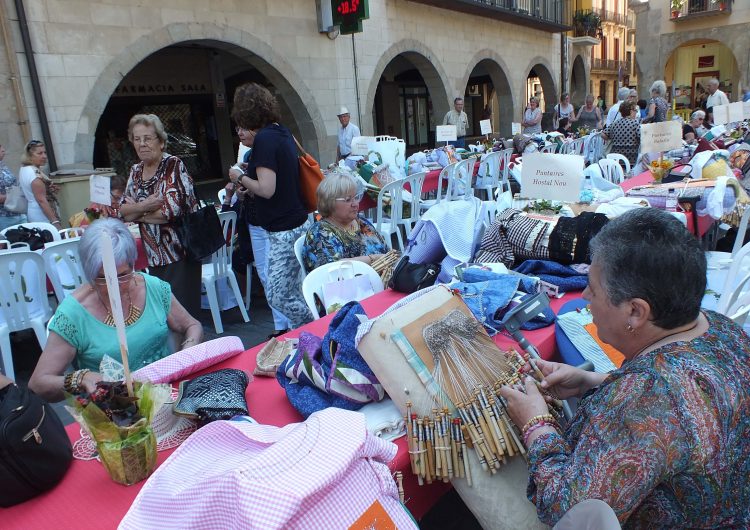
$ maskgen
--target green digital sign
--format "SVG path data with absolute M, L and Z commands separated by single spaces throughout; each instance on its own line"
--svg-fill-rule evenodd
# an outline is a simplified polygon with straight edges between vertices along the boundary
M 333 24 L 339 26 L 341 34 L 349 34 L 358 33 L 363 31 L 362 21 L 369 18 L 369 5 L 368 0 L 332 0 L 332 6 Z

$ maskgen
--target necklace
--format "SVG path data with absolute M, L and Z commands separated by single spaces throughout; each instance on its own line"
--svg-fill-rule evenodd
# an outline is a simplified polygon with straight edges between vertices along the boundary
M 336 222 L 332 218 L 327 220 L 338 230 L 350 235 L 356 234 L 359 228 L 359 224 L 358 224 L 356 219 L 351 222 L 345 227 Z
M 132 303 L 130 292 L 130 288 L 129 287 L 127 292 L 128 298 L 129 310 L 124 322 L 126 326 L 132 325 L 139 319 L 142 314 L 142 310 Z M 105 303 L 98 290 L 91 286 L 91 287 L 96 293 L 102 306 L 107 310 L 107 315 L 103 322 L 106 326 L 115 327 L 115 322 L 112 313 Z
M 640 350 L 633 358 L 637 357 L 643 353 L 655 349 L 659 346 L 669 343 L 664 341 L 669 338 L 675 336 L 694 330 L 700 322 L 700 318 L 698 318 L 694 324 L 690 327 L 670 334 L 663 337 Z

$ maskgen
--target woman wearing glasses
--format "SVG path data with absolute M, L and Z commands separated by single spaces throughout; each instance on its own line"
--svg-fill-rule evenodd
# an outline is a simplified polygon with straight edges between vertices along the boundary
M 138 223 L 149 266 L 149 273 L 169 283 L 175 296 L 191 315 L 200 315 L 201 263 L 188 260 L 176 230 L 176 224 L 186 208 L 191 212 L 196 210 L 198 205 L 193 190 L 193 182 L 182 161 L 177 157 L 164 152 L 167 136 L 160 118 L 152 114 L 139 114 L 131 117 L 127 134 L 141 162 L 132 167 L 120 211 L 120 217 L 126 221 Z
M 80 241 L 79 250 L 84 275 L 88 281 L 61 302 L 49 324 L 49 338 L 28 386 L 49 401 L 63 400 L 63 390 L 72 393 L 94 390 L 97 381 L 102 380 L 98 369 L 105 354 L 119 360 L 119 345 L 104 277 L 101 254 L 99 245 L 101 234 L 107 234 L 112 240 L 129 351 L 129 366 L 134 371 L 170 354 L 169 335 L 171 330 L 183 337 L 180 350 L 201 343 L 203 333 L 201 324 L 189 314 L 174 296 L 169 285 L 158 278 L 132 271 L 137 254 L 135 241 L 126 226 L 118 219 L 108 218 L 95 221 L 86 230 Z M 64 374 L 69 363 L 74 363 L 76 371 Z
M 22 159 L 22 166 L 19 172 L 19 181 L 21 189 L 28 203 L 27 212 L 27 221 L 32 222 L 44 222 L 51 223 L 57 229 L 61 228 L 58 202 L 56 196 L 58 188 L 41 169 L 47 162 L 46 148 L 43 142 L 36 140 L 32 140 L 26 145 Z
M 255 83 L 241 85 L 235 92 L 232 116 L 236 124 L 252 136 L 253 149 L 245 173 L 238 176 L 229 174 L 232 181 L 247 189 L 255 198 L 257 224 L 267 231 L 269 239 L 268 264 L 266 287 L 269 305 L 289 318 L 292 327 L 296 328 L 312 320 L 312 315 L 303 298 L 299 264 L 294 253 L 294 243 L 308 228 L 307 212 L 302 202 L 297 151 L 291 132 L 279 123 L 280 117 L 277 100 L 267 89 Z
M 360 261 L 370 265 L 389 250 L 383 237 L 370 222 L 358 214 L 362 192 L 358 182 L 350 175 L 335 170 L 322 181 L 317 190 L 318 210 L 323 219 L 313 224 L 307 232 L 303 252 L 305 266 L 308 272 L 324 264 L 344 259 Z

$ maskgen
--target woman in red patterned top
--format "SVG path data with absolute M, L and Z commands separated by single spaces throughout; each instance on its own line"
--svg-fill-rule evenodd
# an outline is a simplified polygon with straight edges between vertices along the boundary
M 191 315 L 198 315 L 200 310 L 201 264 L 187 259 L 175 228 L 175 223 L 182 214 L 184 208 L 194 211 L 198 206 L 193 190 L 193 182 L 181 160 L 164 152 L 167 138 L 161 119 L 152 114 L 137 114 L 130 119 L 128 136 L 141 162 L 132 166 L 120 211 L 123 220 L 138 223 L 149 266 L 149 273 L 169 283 L 175 296 Z

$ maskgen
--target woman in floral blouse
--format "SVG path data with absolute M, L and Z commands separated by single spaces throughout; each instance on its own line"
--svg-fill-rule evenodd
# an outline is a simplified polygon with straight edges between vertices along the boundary
M 132 167 L 120 210 L 121 217 L 125 220 L 138 223 L 149 266 L 149 273 L 169 283 L 176 298 L 192 316 L 200 315 L 201 264 L 187 259 L 174 224 L 182 214 L 184 207 L 193 212 L 198 206 L 193 190 L 193 182 L 181 160 L 164 152 L 167 136 L 160 119 L 152 114 L 138 114 L 131 118 L 128 131 L 129 139 L 141 161 Z
M 635 209 L 608 223 L 591 243 L 592 259 L 589 286 L 585 292 L 600 339 L 618 349 L 627 358 L 622 367 L 608 374 L 593 373 L 551 362 L 538 363 L 545 376 L 542 386 L 562 398 L 581 396 L 575 416 L 562 433 L 554 423 L 533 418 L 548 411 L 544 399 L 529 380 L 524 392 L 506 387 L 502 391 L 515 424 L 532 426 L 527 430 L 529 467 L 528 498 L 536 504 L 540 520 L 553 526 L 573 506 L 587 499 L 601 499 L 613 509 L 624 528 L 709 528 L 748 527 L 750 517 L 750 337 L 724 315 L 699 309 L 705 289 L 706 259 L 698 241 L 674 217 L 656 208 Z
M 382 235 L 377 232 L 373 225 L 358 213 L 362 193 L 356 180 L 347 174 L 334 171 L 323 180 L 317 189 L 318 210 L 322 216 L 321 220 L 313 224 L 308 230 L 305 236 L 303 252 L 305 267 L 308 272 L 324 264 L 344 259 L 356 260 L 371 264 L 387 252 L 388 248 Z
M 27 219 L 25 215 L 9 211 L 4 208 L 4 203 L 7 190 L 10 187 L 18 184 L 16 178 L 4 161 L 6 150 L 4 146 L 0 145 L 0 230 L 4 229 L 17 224 L 22 223 Z

